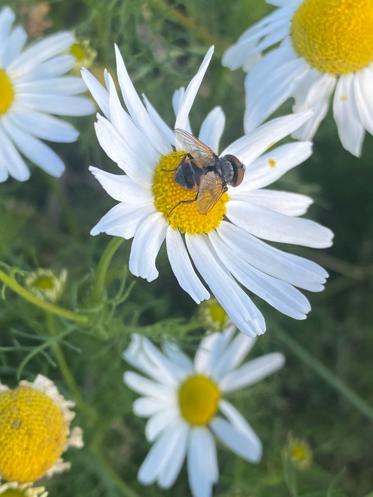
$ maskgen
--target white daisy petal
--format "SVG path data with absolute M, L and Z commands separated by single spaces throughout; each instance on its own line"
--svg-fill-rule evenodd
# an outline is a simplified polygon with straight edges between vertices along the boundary
M 23 48 L 27 40 L 27 34 L 25 30 L 21 27 L 16 27 L 8 37 L 5 43 L 3 43 L 0 49 L 0 62 L 2 67 L 7 68 L 11 61 L 15 59 L 19 55 Z
M 282 191 L 268 190 L 270 189 L 262 190 L 258 190 L 246 192 L 241 190 L 236 191 L 232 189 L 229 197 L 234 200 L 242 200 L 261 207 L 265 207 L 274 211 L 290 216 L 301 216 L 305 214 L 310 206 L 312 205 L 313 201 L 310 197 L 300 194 Z
M 263 317 L 246 294 L 232 278 L 229 273 L 222 268 L 216 260 L 215 254 L 210 246 L 207 238 L 203 236 L 194 236 L 186 235 L 187 246 L 193 260 L 198 270 L 209 286 L 212 292 L 233 321 L 240 330 L 250 336 L 261 334 L 265 331 L 265 325 Z
M 293 107 L 293 112 L 301 112 L 310 109 L 313 111 L 312 117 L 302 126 L 291 135 L 298 140 L 312 140 L 320 124 L 325 117 L 328 111 L 330 97 L 335 87 L 336 77 L 326 74 L 322 75 L 316 71 L 310 69 L 304 77 L 299 83 L 294 93 L 295 103 Z
M 244 459 L 252 463 L 257 463 L 260 461 L 262 452 L 261 447 L 256 443 L 249 443 L 249 438 L 244 436 L 242 431 L 236 428 L 234 425 L 219 417 L 216 417 L 211 423 L 211 427 L 216 436 L 229 448 L 238 455 Z
M 40 112 L 45 112 L 57 115 L 68 116 L 80 116 L 89 115 L 94 112 L 94 105 L 89 98 L 77 96 L 70 96 L 55 94 L 41 94 L 35 93 L 33 94 L 23 94 L 19 95 L 19 103 L 20 103 Z
M 54 56 L 59 54 L 68 49 L 74 43 L 74 36 L 70 33 L 66 32 L 62 32 L 47 36 L 42 40 L 35 43 L 29 47 L 8 66 L 9 73 L 13 76 L 19 77 L 25 74 L 39 64 Z
M 63 95 L 74 95 L 82 93 L 87 89 L 81 78 L 69 76 L 63 76 L 65 77 L 43 79 L 30 81 L 22 81 L 15 86 L 16 91 L 23 94 L 33 94 L 37 93 L 46 94 L 51 94 L 56 95 L 56 93 Z
M 193 428 L 190 433 L 189 445 L 187 458 L 188 468 L 188 479 L 193 497 L 212 497 L 212 487 L 216 479 L 217 470 L 213 465 L 213 460 L 208 457 L 214 454 L 214 450 L 212 447 L 215 443 L 212 438 L 210 432 L 205 428 Z
M 254 384 L 268 376 L 282 367 L 283 367 L 285 360 L 283 355 L 279 353 L 270 353 L 255 359 L 247 363 L 235 370 L 230 372 L 221 379 L 219 386 L 225 392 L 231 392 L 248 386 Z
M 144 156 L 143 167 L 139 167 L 139 157 L 123 138 L 118 131 L 109 120 L 97 114 L 97 120 L 95 124 L 95 129 L 97 138 L 101 146 L 107 155 L 132 179 L 141 185 L 150 185 L 152 176 L 150 165 L 146 160 L 146 153 Z
M 196 274 L 192 265 L 183 240 L 179 232 L 171 227 L 168 227 L 166 238 L 166 242 L 168 258 L 174 274 L 180 285 L 193 299 L 198 304 L 207 299 L 211 296 L 205 288 Z
M 40 79 L 41 77 L 45 78 L 49 78 L 61 76 L 70 71 L 75 66 L 76 60 L 72 55 L 64 54 L 53 57 L 45 62 L 44 62 L 22 77 L 23 80 L 28 81 Z
M 372 91 L 373 83 L 373 65 L 355 74 L 353 80 L 355 100 L 361 122 L 366 129 L 371 134 L 373 134 L 373 89 Z
M 167 342 L 163 344 L 162 349 L 165 355 L 173 362 L 177 363 L 179 367 L 180 367 L 184 370 L 186 374 L 192 371 L 193 367 L 193 364 L 189 357 L 185 354 L 182 351 L 175 343 L 171 342 Z
M 231 190 L 230 194 L 233 195 L 262 188 L 273 183 L 283 176 L 288 171 L 302 163 L 312 155 L 312 142 L 300 142 L 298 143 L 289 143 L 275 148 L 266 154 L 262 155 L 249 165 L 243 182 L 238 188 Z
M 248 133 L 252 131 L 265 120 L 281 105 L 292 95 L 298 82 L 306 73 L 308 69 L 306 63 L 295 55 L 290 43 L 288 43 L 277 50 L 269 53 L 249 72 L 245 82 L 246 96 L 246 111 L 244 121 L 245 132 Z
M 144 94 L 143 96 L 144 102 L 149 115 L 155 124 L 163 134 L 165 138 L 170 145 L 175 145 L 175 136 L 173 131 L 167 124 L 163 119 L 158 112 Z
M 262 445 L 260 440 L 254 431 L 237 409 L 228 401 L 222 400 L 219 405 L 220 410 L 229 421 L 236 429 L 240 431 L 247 440 L 247 442 L 252 448 L 253 453 L 256 453 L 259 460 L 260 460 L 262 453 Z
M 220 355 L 219 360 L 214 363 L 211 373 L 211 375 L 215 380 L 219 381 L 222 376 L 238 366 L 249 352 L 256 342 L 256 338 L 249 337 L 243 334 L 238 334 Z
M 150 450 L 147 456 L 139 469 L 138 476 L 139 481 L 144 485 L 149 485 L 155 481 L 168 461 L 170 456 L 178 450 L 177 443 L 179 440 L 179 429 L 181 429 L 183 423 L 180 421 L 176 421 L 166 429 L 163 432 Z
M 237 156 L 247 167 L 264 152 L 271 147 L 277 142 L 289 135 L 305 123 L 312 115 L 311 110 L 306 112 L 294 114 L 274 119 L 258 128 L 250 134 L 242 137 L 231 144 L 220 155 L 231 154 Z
M 330 230 L 311 220 L 287 216 L 270 210 L 266 208 L 252 205 L 247 202 L 239 201 L 231 201 L 228 206 L 227 216 L 233 223 L 246 230 L 250 233 L 266 240 L 283 243 L 290 243 L 308 247 L 319 248 L 326 248 L 332 246 L 333 234 Z
M 8 36 L 12 25 L 15 19 L 15 15 L 13 11 L 10 7 L 6 6 L 7 7 L 3 7 L 0 11 L 0 42 L 3 43 L 4 41 Z
M 125 239 L 132 239 L 142 221 L 155 211 L 154 210 L 152 205 L 131 205 L 120 203 L 115 206 L 107 212 L 91 230 L 90 233 L 92 236 L 96 236 L 101 233 L 105 233 L 114 236 L 119 236 Z
M 230 249 L 238 251 L 240 257 L 258 269 L 277 278 L 281 279 L 301 288 L 311 291 L 321 291 L 324 287 L 328 274 L 323 268 L 316 264 L 301 257 L 292 254 L 288 254 L 257 239 L 245 231 L 230 223 L 223 222 L 219 228 L 218 233 Z
M 123 378 L 126 385 L 134 391 L 139 394 L 157 398 L 158 399 L 169 399 L 170 396 L 172 396 L 172 391 L 164 385 L 157 383 L 142 376 L 136 373 L 132 372 L 126 372 Z
M 152 443 L 157 439 L 161 432 L 177 419 L 179 415 L 177 407 L 164 409 L 159 411 L 151 417 L 149 419 L 146 425 L 145 430 L 145 435 L 148 442 Z
M 202 124 L 199 135 L 199 139 L 208 146 L 217 154 L 219 153 L 219 148 L 220 140 L 222 136 L 225 125 L 225 115 L 223 111 L 220 107 L 216 107 L 207 115 Z
M 334 104 L 333 106 L 334 116 L 338 129 L 339 136 L 343 146 L 347 150 L 357 157 L 361 155 L 362 148 L 365 132 L 359 118 L 358 112 L 355 101 L 354 88 L 354 81 L 355 75 L 347 75 L 339 77 L 334 98 Z
M 11 141 L 4 130 L 0 120 L 0 147 L 2 151 L 2 156 L 0 164 L 0 182 L 6 181 L 8 177 L 9 172 L 11 176 L 19 181 L 25 181 L 29 179 L 30 175 L 29 169 Z
M 132 244 L 129 262 L 129 268 L 132 274 L 145 279 L 150 282 L 156 279 L 159 274 L 154 263 L 166 235 L 167 228 L 167 224 L 164 220 L 162 214 L 155 212 L 145 219 L 136 232 Z
M 235 330 L 234 326 L 230 326 L 222 332 L 211 333 L 206 335 L 201 341 L 196 353 L 194 363 L 195 370 L 202 373 L 213 376 L 214 366 L 219 362 L 222 355 L 233 337 Z
M 127 149 L 131 154 L 131 160 L 137 164 L 141 156 L 141 169 L 146 168 L 148 175 L 152 175 L 155 165 L 159 160 L 159 153 L 149 144 L 145 148 L 146 137 L 133 122 L 128 114 L 123 108 L 121 104 L 113 81 L 110 75 L 108 75 L 109 98 L 110 120 L 116 130 L 125 144 Z
M 152 144 L 157 151 L 162 154 L 166 154 L 169 150 L 169 145 L 167 141 L 159 130 L 154 124 L 140 98 L 137 93 L 129 76 L 125 65 L 123 59 L 117 46 L 115 46 L 117 68 L 118 78 L 124 101 L 133 120 Z
M 144 204 L 152 204 L 152 198 L 149 191 L 139 184 L 134 182 L 128 175 L 122 175 L 112 174 L 91 166 L 88 168 L 105 190 L 112 198 L 120 202 L 124 202 L 128 204 Z
M 160 411 L 165 408 L 165 404 L 164 400 L 159 399 L 152 397 L 142 397 L 135 400 L 133 404 L 133 413 L 139 417 L 145 417 L 145 418 L 156 415 Z
M 229 253 L 225 244 L 216 234 L 212 233 L 210 239 L 220 259 L 230 273 L 245 287 L 260 297 L 281 312 L 295 319 L 305 319 L 307 314 L 311 309 L 309 302 L 299 291 L 288 283 L 269 276 L 249 265 L 246 261 L 239 258 L 239 254 L 235 253 Z M 224 255 L 228 252 L 229 256 Z
M 109 92 L 87 69 L 83 68 L 81 72 L 82 78 L 93 97 L 103 113 L 106 117 L 110 117 L 109 104 Z
M 54 142 L 65 143 L 70 143 L 76 141 L 80 133 L 69 123 L 49 115 L 32 110 L 30 110 L 25 107 L 15 105 L 10 114 L 10 119 L 15 125 L 26 133 L 29 133 L 38 138 Z
M 174 441 L 175 446 L 173 451 L 169 453 L 168 461 L 163 466 L 158 477 L 158 483 L 161 488 L 168 489 L 174 484 L 180 472 L 187 453 L 189 429 L 186 423 L 179 423 L 178 429 L 175 442 Z
M 22 131 L 12 123 L 9 118 L 5 116 L 2 119 L 2 123 L 6 131 L 12 138 L 17 147 L 25 157 L 51 175 L 57 177 L 61 176 L 64 171 L 65 167 L 63 162 L 54 151 L 38 139 L 31 136 Z
M 203 79 L 212 57 L 214 51 L 214 47 L 210 47 L 197 73 L 191 81 L 186 89 L 176 117 L 175 128 L 186 129 L 188 122 L 189 113 Z

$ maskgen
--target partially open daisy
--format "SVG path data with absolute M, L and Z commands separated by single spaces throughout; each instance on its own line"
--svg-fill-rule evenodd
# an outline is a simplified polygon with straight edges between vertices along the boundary
M 265 332 L 265 320 L 241 286 L 256 294 L 280 311 L 296 319 L 304 319 L 310 310 L 309 302 L 294 286 L 313 291 L 321 291 L 328 275 L 321 267 L 305 259 L 287 254 L 264 243 L 260 239 L 320 248 L 331 246 L 332 232 L 312 221 L 300 219 L 313 200 L 303 195 L 262 189 L 311 156 L 311 142 L 290 143 L 268 151 L 272 145 L 303 125 L 309 117 L 309 113 L 301 113 L 274 120 L 232 143 L 220 155 L 233 154 L 246 166 L 246 174 L 240 186 L 228 188 L 207 213 L 200 213 L 194 200 L 196 193 L 181 186 L 175 180 L 175 170 L 187 153 L 175 138 L 175 133 L 162 119 L 146 98 L 143 104 L 132 83 L 118 49 L 116 49 L 118 77 L 127 111 L 122 107 L 111 76 L 106 73 L 106 89 L 88 72 L 83 72 L 84 79 L 105 116 L 98 115 L 95 127 L 99 142 L 109 157 L 116 162 L 125 174 L 116 175 L 91 167 L 92 172 L 109 195 L 119 202 L 92 228 L 91 235 L 106 234 L 133 240 L 129 262 L 130 272 L 151 282 L 159 276 L 155 261 L 162 244 L 166 241 L 167 254 L 174 274 L 180 285 L 198 304 L 211 296 L 197 274 L 196 269 L 238 329 L 252 336 Z M 212 55 L 210 48 L 199 70 L 186 89 L 177 90 L 173 99 L 176 116 L 175 128 L 190 130 L 189 112 Z M 225 119 L 222 109 L 216 107 L 203 121 L 199 135 L 200 140 L 217 153 Z
M 262 122 L 286 100 L 293 95 L 295 102 L 294 110 L 314 109 L 313 117 L 294 134 L 301 139 L 307 140 L 312 138 L 328 111 L 330 98 L 334 91 L 333 112 L 343 147 L 358 157 L 361 153 L 365 130 L 373 135 L 373 1 L 366 0 L 266 0 L 279 8 L 245 32 L 236 43 L 225 54 L 222 63 L 234 70 L 241 66 L 250 70 L 246 79 L 247 112 L 245 118 L 245 127 L 248 132 Z M 263 51 L 279 43 L 277 47 L 272 49 L 251 67 L 253 63 Z
M 33 382 L 21 381 L 16 389 L 10 389 L 0 383 L 0 479 L 21 483 L 33 482 L 47 476 L 69 469 L 70 464 L 63 461 L 62 454 L 70 447 L 82 448 L 82 436 L 81 429 L 77 427 L 71 429 L 71 423 L 75 415 L 72 410 L 74 403 L 63 398 L 52 381 L 39 374 Z
M 48 493 L 44 487 L 34 487 L 29 484 L 20 484 L 16 482 L 10 482 L 3 484 L 0 483 L 0 496 L 3 497 L 47 497 Z
M 124 382 L 143 397 L 136 400 L 133 406 L 135 414 L 148 419 L 145 430 L 146 438 L 153 445 L 138 472 L 138 479 L 142 484 L 147 485 L 157 482 L 161 488 L 170 488 L 177 478 L 186 459 L 189 483 L 193 497 L 211 497 L 213 485 L 218 482 L 219 476 L 216 448 L 214 437 L 242 458 L 251 463 L 258 463 L 262 455 L 262 443 L 244 418 L 226 398 L 228 394 L 255 383 L 276 371 L 284 365 L 284 357 L 279 353 L 271 353 L 241 364 L 256 340 L 241 334 L 236 335 L 232 327 L 223 332 L 208 335 L 202 340 L 193 362 L 174 344 L 166 343 L 162 352 L 146 338 L 134 334 L 130 346 L 124 353 L 125 360 L 146 376 L 131 372 L 125 372 Z
M 11 28 L 16 16 L 8 6 L 0 10 L 0 182 L 4 181 L 10 176 L 21 181 L 28 180 L 30 173 L 23 156 L 53 176 L 60 176 L 64 170 L 64 163 L 55 152 L 40 140 L 45 140 L 53 142 L 74 142 L 78 136 L 77 130 L 70 124 L 51 115 L 76 116 L 91 114 L 95 108 L 89 99 L 78 95 L 85 91 L 85 86 L 80 77 L 64 76 L 75 66 L 75 58 L 66 52 L 74 42 L 74 37 L 71 33 L 63 32 L 48 36 L 24 49 L 27 39 L 26 33 L 22 27 Z

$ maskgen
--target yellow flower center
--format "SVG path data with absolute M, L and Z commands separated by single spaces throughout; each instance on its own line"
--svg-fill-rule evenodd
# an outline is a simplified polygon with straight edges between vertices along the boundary
M 182 415 L 187 422 L 194 426 L 204 426 L 208 424 L 215 415 L 217 411 L 219 402 L 221 395 L 219 388 L 211 379 L 203 375 L 195 375 L 186 379 L 179 389 L 179 407 Z
M 12 83 L 4 69 L 0 69 L 0 115 L 4 114 L 8 111 L 12 104 L 14 100 L 14 91 Z
M 51 290 L 55 288 L 55 281 L 52 277 L 44 276 L 39 276 L 33 282 L 30 286 L 43 290 Z
M 182 187 L 175 180 L 175 170 L 179 165 L 186 152 L 177 151 L 169 154 L 162 157 L 154 172 L 153 185 L 154 204 L 157 210 L 161 212 L 170 226 L 184 233 L 197 234 L 209 233 L 219 226 L 225 215 L 226 211 L 226 204 L 229 198 L 225 192 L 207 214 L 202 214 L 198 212 L 196 202 L 186 203 L 184 201 L 194 200 L 196 196 L 196 191 L 192 191 Z
M 210 331 L 222 331 L 229 325 L 230 321 L 229 317 L 225 311 L 219 303 L 215 299 L 211 299 L 204 302 L 199 306 L 199 316 L 202 323 L 204 327 Z
M 304 0 L 294 15 L 292 25 L 292 38 L 295 49 L 309 64 L 321 72 L 336 75 L 341 75 L 361 70 L 370 64 L 373 60 L 373 0 Z
M 14 390 L 10 390 L 0 393 L 0 477 L 10 481 L 27 482 L 38 480 L 55 465 L 64 450 L 67 441 L 68 429 L 63 413 L 57 404 L 46 394 L 33 388 L 21 386 Z
M 89 40 L 80 40 L 82 41 L 77 41 L 71 45 L 70 50 L 70 54 L 75 58 L 76 62 L 76 68 L 86 67 L 87 68 L 91 67 L 96 57 L 97 53 L 94 49 L 91 48 Z

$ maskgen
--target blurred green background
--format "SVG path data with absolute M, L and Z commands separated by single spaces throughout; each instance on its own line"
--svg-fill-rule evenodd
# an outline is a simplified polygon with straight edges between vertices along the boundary
M 169 492 L 139 486 L 135 473 L 149 448 L 143 437 L 144 421 L 132 416 L 131 405 L 134 395 L 121 383 L 125 365 L 120 356 L 134 330 L 158 340 L 173 338 L 191 355 L 201 335 L 193 302 L 177 287 L 164 254 L 159 259 L 160 278 L 152 284 L 133 279 L 126 271 L 130 242 L 121 247 L 111 267 L 105 301 L 93 304 L 89 297 L 98 261 L 109 240 L 106 236 L 91 238 L 88 231 L 113 203 L 87 171 L 90 164 L 115 172 L 115 166 L 102 154 L 93 130 L 94 116 L 74 121 L 81 131 L 79 143 L 54 147 L 66 161 L 67 171 L 61 180 L 55 180 L 33 167 L 31 180 L 23 184 L 12 181 L 0 185 L 0 259 L 22 279 L 24 272 L 43 267 L 68 270 L 68 283 L 60 305 L 72 309 L 87 308 L 94 318 L 87 328 L 56 318 L 53 329 L 43 313 L 6 290 L 0 305 L 0 375 L 3 383 L 14 386 L 19 377 L 30 379 L 40 372 L 53 378 L 65 394 L 79 402 L 79 395 L 59 364 L 54 344 L 58 342 L 81 396 L 90 409 L 78 405 L 78 421 L 85 430 L 86 449 L 68 453 L 74 469 L 46 483 L 51 496 L 130 497 L 189 496 L 185 472 Z M 311 194 L 315 200 L 309 216 L 332 228 L 336 235 L 334 248 L 324 251 L 290 248 L 294 252 L 312 258 L 328 269 L 332 276 L 323 295 L 309 295 L 314 310 L 306 322 L 296 322 L 281 316 L 262 302 L 258 302 L 268 321 L 267 334 L 258 340 L 253 355 L 281 349 L 287 356 L 287 366 L 279 373 L 251 389 L 235 394 L 232 398 L 264 442 L 264 458 L 258 466 L 248 465 L 223 448 L 219 453 L 221 478 L 214 495 L 221 497 L 368 497 L 373 490 L 373 429 L 371 420 L 321 377 L 319 361 L 373 407 L 373 329 L 373 194 L 373 138 L 367 137 L 362 158 L 358 161 L 341 148 L 333 121 L 329 115 L 315 138 L 315 153 L 307 163 L 285 177 L 275 187 Z M 114 74 L 113 43 L 118 43 L 138 91 L 145 93 L 169 124 L 173 124 L 171 97 L 174 90 L 190 81 L 210 43 L 216 44 L 216 53 L 190 117 L 196 130 L 211 107 L 221 104 L 228 118 L 223 145 L 242 134 L 244 103 L 242 71 L 231 72 L 221 66 L 220 57 L 225 49 L 250 25 L 272 9 L 261 0 L 104 0 L 50 0 L 50 31 L 72 28 L 80 39 L 87 39 L 98 54 L 93 69 L 99 75 L 105 66 Z M 290 435 L 307 441 L 313 452 L 313 462 L 307 470 L 300 470 L 283 455 Z M 22 0 L 0 1 L 0 6 L 9 4 L 17 13 L 20 22 L 27 22 L 30 6 L 41 2 Z M 278 114 L 290 111 L 290 102 Z

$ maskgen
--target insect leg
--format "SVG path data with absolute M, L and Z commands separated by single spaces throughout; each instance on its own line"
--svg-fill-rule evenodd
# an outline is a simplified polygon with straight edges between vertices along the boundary
M 185 204 L 190 204 L 196 202 L 198 197 L 198 191 L 194 199 L 184 200 L 183 200 L 179 202 L 169 211 L 168 216 L 170 217 L 177 207 L 178 208 L 180 205 Z

